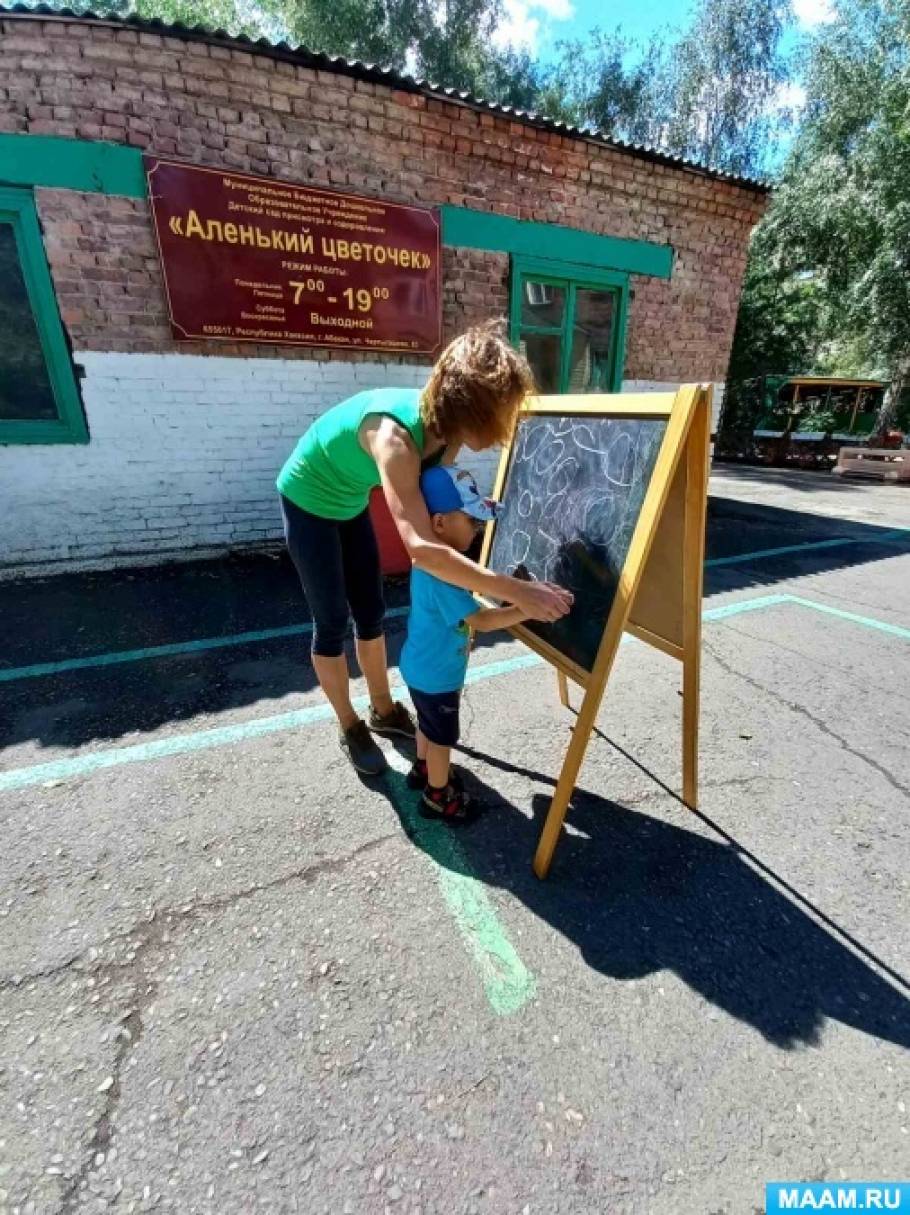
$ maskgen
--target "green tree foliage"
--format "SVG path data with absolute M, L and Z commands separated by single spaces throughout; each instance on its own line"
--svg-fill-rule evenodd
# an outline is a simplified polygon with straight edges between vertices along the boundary
M 503 14 L 500 0 L 269 0 L 252 4 L 247 0 L 134 0 L 130 10 L 141 16 L 208 26 L 303 45 L 311 49 L 407 70 L 444 86 L 473 91 L 492 86 L 501 95 L 528 103 L 537 98 L 542 74 L 529 59 L 514 52 L 496 53 L 491 48 L 491 38 Z M 125 0 L 99 0 L 98 8 L 124 4 Z
M 619 28 L 611 32 L 595 29 L 583 39 L 568 40 L 558 44 L 559 55 L 556 64 L 541 80 L 539 108 L 555 117 L 633 142 L 655 144 L 662 142 L 666 132 L 669 107 L 670 49 L 663 35 L 658 34 L 644 47 L 625 38 Z
M 501 16 L 501 0 L 369 0 L 263 0 L 262 8 L 278 26 L 287 32 L 289 40 L 332 53 L 408 69 L 439 84 L 464 90 L 477 88 L 489 56 L 487 47 Z
M 740 174 L 761 174 L 766 168 L 769 143 L 779 116 L 774 101 L 788 73 L 780 51 L 780 40 L 790 9 L 788 0 L 701 0 L 692 25 L 675 45 L 670 56 L 669 109 L 664 142 L 676 153 Z
M 559 115 L 631 142 L 658 145 L 674 153 L 739 174 L 761 174 L 766 170 L 771 137 L 783 116 L 775 101 L 787 74 L 779 42 L 789 13 L 789 0 L 700 0 L 690 28 L 681 34 L 657 33 L 643 46 L 630 43 L 618 29 L 612 33 L 596 30 L 584 38 L 561 43 L 557 66 L 547 83 L 560 99 Z
M 283 31 L 287 41 L 303 44 L 311 49 L 363 60 L 398 66 L 403 64 L 422 17 L 422 5 L 411 0 L 308 0 L 304 3 L 287 3 L 282 0 L 264 0 L 263 9 Z
M 817 360 L 817 351 L 825 325 L 823 293 L 815 275 L 784 272 L 767 225 L 760 225 L 752 237 L 729 367 L 723 414 L 723 429 L 729 436 L 753 430 L 759 400 L 746 388 L 749 382 L 765 374 L 806 374 Z
M 729 379 L 733 417 L 744 379 L 766 372 L 876 376 L 893 382 L 885 405 L 891 417 L 910 378 L 910 7 L 905 0 L 843 0 L 835 21 L 818 33 L 808 47 L 807 100 L 803 119 L 767 216 L 753 238 L 733 350 Z
M 770 237 L 767 227 L 760 227 L 753 238 L 744 284 L 730 364 L 730 376 L 736 380 L 749 379 L 769 371 L 782 374 L 804 374 L 815 361 L 820 336 L 824 331 L 824 305 L 822 288 L 814 276 L 782 273 L 773 251 L 768 249 Z
M 181 23 L 190 27 L 200 25 L 216 30 L 223 29 L 233 34 L 246 34 L 252 37 L 268 36 L 269 32 L 260 15 L 235 0 L 204 0 L 203 4 L 194 0 L 93 0 L 86 0 L 86 6 L 93 11 L 113 12 L 117 15 L 126 15 L 127 11 L 147 19 L 157 18 L 170 23 Z
M 545 68 L 525 50 L 510 48 L 502 51 L 488 53 L 479 69 L 475 92 L 480 96 L 520 110 L 537 112 L 557 119 L 566 117 L 562 111 L 562 98 L 553 92 L 551 87 L 552 71 Z
M 836 21 L 815 39 L 808 73 L 806 113 L 766 225 L 784 271 L 813 270 L 824 284 L 829 329 L 850 347 L 860 343 L 872 359 L 885 367 L 897 393 L 910 378 L 910 7 L 905 0 L 844 0 Z
M 491 59 L 490 41 L 502 15 L 500 0 L 443 0 L 442 4 L 428 3 L 413 47 L 418 73 L 436 83 L 476 93 L 482 86 L 484 67 Z

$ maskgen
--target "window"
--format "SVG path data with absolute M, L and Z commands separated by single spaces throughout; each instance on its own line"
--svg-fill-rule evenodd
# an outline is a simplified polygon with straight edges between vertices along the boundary
M 628 275 L 601 270 L 588 270 L 579 266 L 513 256 L 511 294 L 511 339 L 527 358 L 542 394 L 615 392 L 621 389 L 628 299 Z
M 0 443 L 80 443 L 89 440 L 45 255 L 32 194 L 26 190 L 0 187 Z

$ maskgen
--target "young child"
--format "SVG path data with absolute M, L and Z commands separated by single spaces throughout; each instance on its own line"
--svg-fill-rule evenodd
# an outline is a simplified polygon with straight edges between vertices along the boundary
M 421 812 L 425 818 L 438 818 L 450 826 L 470 822 L 477 816 L 477 807 L 464 792 L 450 765 L 451 749 L 459 739 L 459 703 L 467 668 L 471 629 L 481 633 L 509 627 L 528 618 L 519 607 L 481 608 L 470 593 L 416 568 L 411 574 L 411 607 L 406 641 L 401 654 L 400 669 L 417 714 L 417 759 L 408 776 L 409 787 L 423 789 Z M 438 466 L 423 472 L 420 483 L 436 537 L 461 553 L 471 546 L 479 527 L 496 517 L 500 504 L 480 495 L 471 473 L 454 467 Z

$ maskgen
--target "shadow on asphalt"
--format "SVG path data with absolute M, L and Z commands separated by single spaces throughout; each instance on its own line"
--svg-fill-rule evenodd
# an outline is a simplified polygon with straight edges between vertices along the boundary
M 769 1041 L 784 1050 L 820 1043 L 825 1021 L 831 1019 L 910 1049 L 910 999 L 899 990 L 900 975 L 893 984 L 854 951 L 863 948 L 829 919 L 826 926 L 802 908 L 813 906 L 778 878 L 705 816 L 698 816 L 719 837 L 716 841 L 583 790 L 576 790 L 568 820 L 577 834 L 563 834 L 550 877 L 542 883 L 531 872 L 531 861 L 550 798 L 545 793 L 533 796 L 532 818 L 468 771 L 465 784 L 488 808 L 478 823 L 457 833 L 468 873 L 484 883 L 504 889 L 573 943 L 591 968 L 615 981 L 629 981 L 668 969 L 716 1008 L 753 1026 Z M 434 848 L 434 834 L 450 829 L 411 815 L 406 819 L 388 790 L 387 794 L 412 842 L 442 864 L 450 850 Z M 550 786 L 553 779 L 464 746 L 463 754 Z
M 0 585 L 0 618 L 5 622 L 0 649 L 0 669 L 302 625 L 309 620 L 309 611 L 290 561 L 283 555 L 264 554 L 169 566 L 78 575 Z M 33 739 L 48 747 L 78 747 L 97 740 L 113 740 L 134 732 L 144 733 L 207 715 L 261 705 L 263 712 L 281 712 L 280 699 L 316 688 L 308 634 L 303 633 L 187 653 L 69 671 L 0 684 L 0 746 L 9 746 Z M 397 578 L 386 583 L 386 604 L 393 609 L 407 604 L 407 580 Z M 396 661 L 407 623 L 400 617 L 387 621 L 390 659 Z M 353 645 L 348 646 L 353 671 Z
M 708 508 L 705 584 L 706 595 L 752 588 L 770 588 L 782 581 L 809 575 L 818 575 L 871 563 L 910 551 L 910 530 L 901 538 L 895 537 L 896 529 L 712 496 Z M 712 567 L 710 562 L 750 553 L 790 546 L 822 544 L 845 540 L 851 542 L 787 553 L 754 561 Z M 910 510 L 910 494 L 908 490 L 907 501 Z
M 284 698 L 310 692 L 318 686 L 310 657 L 310 637 L 299 635 L 179 656 L 134 662 L 0 684 L 0 746 L 12 746 L 33 739 L 48 747 L 76 748 L 94 741 L 111 741 L 133 732 L 146 733 L 192 720 L 199 727 L 198 718 L 254 708 L 261 717 L 289 710 Z M 396 664 L 407 622 L 398 618 L 389 620 L 387 630 L 389 661 Z M 358 674 L 351 641 L 346 645 L 352 673 Z
M 789 492 L 810 494 L 822 491 L 848 497 L 860 491 L 867 497 L 870 483 L 864 478 L 853 478 L 822 470 L 804 469 L 753 464 L 720 458 L 715 456 L 712 463 L 712 471 L 722 475 L 726 480 L 760 487 L 770 484 L 780 485 Z
M 0 583 L 0 618 L 4 623 L 0 652 L 0 669 L 302 625 L 310 616 L 294 572 L 285 554 L 262 554 L 186 564 Z M 36 739 L 42 746 L 71 747 L 155 730 L 206 715 L 264 705 L 267 711 L 280 711 L 282 698 L 315 688 L 306 633 L 99 667 L 90 667 L 0 684 L 0 741 L 5 746 Z M 765 549 L 848 537 L 862 542 L 788 554 L 750 564 L 707 568 L 706 590 L 709 594 L 761 587 L 763 592 L 781 580 L 873 562 L 910 550 L 910 541 L 886 542 L 889 529 L 714 497 L 709 502 L 708 560 Z M 386 599 L 391 608 L 407 604 L 407 581 L 399 578 L 386 584 Z M 388 621 L 390 659 L 394 662 L 406 627 L 401 617 Z M 481 639 L 481 647 L 497 642 L 493 636 Z

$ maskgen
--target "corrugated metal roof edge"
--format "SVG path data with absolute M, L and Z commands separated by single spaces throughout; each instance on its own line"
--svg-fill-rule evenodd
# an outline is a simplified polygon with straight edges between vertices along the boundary
M 731 184 L 761 194 L 770 192 L 772 183 L 726 172 L 647 145 L 636 144 L 610 137 L 593 128 L 581 128 L 513 107 L 479 98 L 469 93 L 404 74 L 395 69 L 310 50 L 304 46 L 292 47 L 286 42 L 272 43 L 264 38 L 254 40 L 245 35 L 233 35 L 224 30 L 212 30 L 202 25 L 188 26 L 182 23 L 169 23 L 159 19 L 146 19 L 131 15 L 124 17 L 83 12 L 41 4 L 32 7 L 20 4 L 0 5 L 0 16 L 18 19 L 75 20 L 177 37 L 265 55 L 271 58 L 344 75 L 441 100 L 465 105 L 476 110 L 496 114 L 523 124 L 570 138 L 586 141 L 662 165 Z

